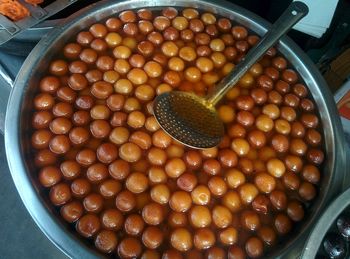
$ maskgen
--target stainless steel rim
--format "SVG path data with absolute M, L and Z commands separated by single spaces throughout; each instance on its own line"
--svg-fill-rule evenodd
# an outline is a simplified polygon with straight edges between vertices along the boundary
M 126 9 L 134 8 L 164 6 L 193 7 L 210 11 L 227 17 L 246 26 L 259 35 L 264 34 L 270 25 L 263 19 L 233 4 L 220 0 L 213 2 L 208 2 L 200 0 L 194 0 L 190 2 L 185 0 L 132 0 L 120 2 L 107 0 L 90 6 L 69 17 L 62 26 L 55 29 L 45 36 L 33 50 L 24 63 L 15 82 L 14 88 L 11 94 L 7 110 L 5 129 L 5 142 L 7 157 L 12 176 L 18 191 L 27 209 L 37 224 L 52 242 L 67 255 L 80 258 L 91 258 L 102 257 L 94 251 L 81 243 L 77 237 L 70 232 L 58 218 L 53 216 L 50 211 L 39 191 L 34 185 L 26 158 L 28 154 L 23 151 L 26 145 L 22 138 L 25 133 L 27 119 L 25 118 L 30 106 L 30 97 L 37 82 L 47 65 L 44 61 L 51 59 L 56 49 L 60 49 L 64 43 L 68 39 L 78 31 L 97 21 Z M 324 174 L 319 196 L 310 210 L 312 215 L 307 217 L 301 231 L 276 251 L 271 257 L 276 257 L 285 255 L 294 256 L 299 255 L 308 232 L 324 207 L 334 196 L 340 192 L 343 185 L 348 186 L 345 176 L 346 163 L 345 158 L 343 131 L 333 98 L 324 80 L 311 61 L 288 37 L 284 37 L 279 43 L 278 48 L 300 74 L 310 89 L 318 107 L 324 129 L 327 153 L 327 162 L 324 167 Z

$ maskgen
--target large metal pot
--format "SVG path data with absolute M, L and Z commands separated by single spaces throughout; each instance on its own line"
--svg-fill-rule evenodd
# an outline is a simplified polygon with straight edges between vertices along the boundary
M 69 256 L 79 258 L 86 258 L 101 257 L 74 234 L 70 227 L 59 218 L 57 213 L 46 197 L 45 192 L 36 179 L 36 172 L 32 163 L 33 158 L 29 142 L 30 137 L 29 132 L 30 119 L 33 106 L 32 102 L 40 77 L 46 72 L 48 61 L 55 56 L 57 50 L 62 49 L 63 45 L 79 31 L 95 22 L 126 9 L 135 8 L 164 6 L 193 7 L 209 11 L 229 18 L 249 28 L 258 35 L 262 35 L 266 32 L 270 25 L 262 19 L 251 13 L 239 7 L 220 0 L 209 2 L 201 0 L 164 0 L 150 1 L 140 0 L 118 1 L 106 0 L 88 7 L 70 17 L 43 38 L 27 58 L 18 75 L 8 103 L 5 128 L 5 142 L 8 161 L 12 176 L 22 200 L 33 218 L 41 229 L 56 246 Z M 318 108 L 324 131 L 324 136 L 327 159 L 323 167 L 322 181 L 318 197 L 308 209 L 305 218 L 269 255 L 274 258 L 281 256 L 286 256 L 294 258 L 299 254 L 310 229 L 316 222 L 325 205 L 347 185 L 345 177 L 346 165 L 343 133 L 335 104 L 325 82 L 313 64 L 308 58 L 288 37 L 284 37 L 278 45 L 278 49 L 289 61 L 298 72 L 310 89 Z

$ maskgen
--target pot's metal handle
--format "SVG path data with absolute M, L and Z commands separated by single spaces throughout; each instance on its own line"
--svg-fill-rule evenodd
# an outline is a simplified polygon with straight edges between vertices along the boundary
M 6 111 L 8 101 L 10 93 L 12 89 L 14 83 L 14 79 L 10 73 L 7 70 L 5 65 L 1 63 L 1 59 L 0 62 L 0 134 L 4 134 L 4 126 Z

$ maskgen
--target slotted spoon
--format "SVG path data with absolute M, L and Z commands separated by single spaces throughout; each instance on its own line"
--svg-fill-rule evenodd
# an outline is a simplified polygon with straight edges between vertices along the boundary
M 224 126 L 216 111 L 215 106 L 238 81 L 258 59 L 299 21 L 303 17 L 308 13 L 308 9 L 307 5 L 298 1 L 294 1 L 289 6 L 263 37 L 260 42 L 251 49 L 240 63 L 234 68 L 232 72 L 215 86 L 213 91 L 204 98 L 191 93 L 176 91 L 166 92 L 156 97 L 153 108 L 155 117 L 162 128 L 171 136 L 178 141 L 188 146 L 195 148 L 208 148 L 213 147 L 219 144 L 224 134 Z

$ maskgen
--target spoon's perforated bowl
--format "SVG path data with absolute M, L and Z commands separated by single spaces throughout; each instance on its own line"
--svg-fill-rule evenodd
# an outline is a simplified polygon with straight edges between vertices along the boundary
M 224 134 L 224 126 L 216 111 L 214 106 L 208 107 L 204 99 L 189 93 L 175 91 L 173 92 L 168 92 L 158 96 L 154 101 L 154 115 L 163 129 L 170 135 L 180 142 L 195 148 L 210 148 L 219 144 Z

